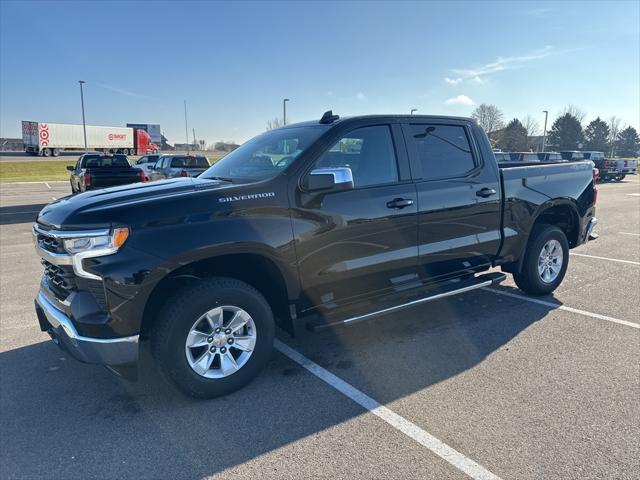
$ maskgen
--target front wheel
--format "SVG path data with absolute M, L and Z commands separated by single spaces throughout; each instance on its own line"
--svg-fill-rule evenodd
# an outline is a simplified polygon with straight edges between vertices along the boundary
M 513 274 L 517 286 L 525 292 L 534 295 L 545 295 L 554 291 L 561 283 L 566 273 L 569 257 L 569 245 L 565 234 L 560 228 L 550 225 L 538 225 L 533 228 L 527 247 L 521 271 Z
M 151 343 L 153 355 L 162 373 L 183 392 L 196 398 L 211 398 L 233 392 L 251 381 L 267 363 L 272 349 L 275 329 L 272 310 L 266 300 L 256 289 L 245 283 L 234 279 L 218 277 L 201 281 L 186 287 L 180 291 L 165 304 L 151 335 Z

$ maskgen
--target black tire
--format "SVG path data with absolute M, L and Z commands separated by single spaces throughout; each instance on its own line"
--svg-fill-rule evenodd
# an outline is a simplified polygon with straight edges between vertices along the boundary
M 51 155 L 51 150 L 48 148 L 44 148 L 42 151 L 42 155 L 45 157 L 50 157 Z
M 156 323 L 151 333 L 151 347 L 153 356 L 162 374 L 187 395 L 198 398 L 212 398 L 230 393 L 244 386 L 257 376 L 266 364 L 272 351 L 275 327 L 272 310 L 262 294 L 249 285 L 236 279 L 221 277 L 213 277 L 185 287 L 163 305 Z M 185 343 L 190 330 L 196 320 L 211 309 L 225 305 L 231 305 L 242 308 L 250 315 L 255 325 L 256 341 L 253 351 L 244 365 L 232 374 L 223 378 L 213 379 L 202 376 L 195 372 L 188 363 L 185 351 Z
M 541 224 L 534 227 L 529 238 L 521 271 L 513 274 L 516 285 L 523 291 L 529 294 L 536 295 L 547 295 L 554 291 L 562 282 L 567 270 L 569 258 L 569 245 L 565 234 L 560 228 L 551 225 Z M 544 282 L 538 271 L 538 262 L 539 256 L 545 244 L 553 239 L 557 240 L 561 245 L 563 257 L 560 271 L 555 279 L 550 282 Z
M 55 147 L 52 151 L 52 156 L 56 157 L 59 156 L 60 152 L 60 150 L 56 148 Z

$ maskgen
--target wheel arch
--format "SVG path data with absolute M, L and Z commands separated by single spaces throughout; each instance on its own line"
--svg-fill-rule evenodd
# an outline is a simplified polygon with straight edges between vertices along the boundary
M 577 206 L 573 200 L 569 199 L 557 199 L 542 204 L 538 209 L 532 220 L 530 231 L 537 225 L 542 224 L 549 224 L 559 227 L 566 235 L 570 248 L 577 246 L 579 242 L 580 230 L 580 218 Z
M 275 260 L 263 254 L 250 252 L 231 253 L 210 256 L 187 263 L 167 272 L 154 287 L 148 297 L 142 318 L 141 335 L 147 337 L 153 326 L 155 315 L 166 299 L 179 289 L 191 283 L 210 276 L 235 278 L 252 286 L 262 293 L 271 307 L 277 324 L 286 331 L 293 333 L 293 320 L 289 308 L 290 302 L 289 298 L 296 285 L 291 285 L 293 280 L 285 273 Z

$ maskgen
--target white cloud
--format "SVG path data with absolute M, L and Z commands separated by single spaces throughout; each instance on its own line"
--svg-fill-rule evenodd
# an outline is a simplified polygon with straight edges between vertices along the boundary
M 123 89 L 106 84 L 96 82 L 94 85 L 107 90 L 124 95 L 132 97 L 148 99 L 154 100 L 154 98 L 143 94 L 141 94 Z
M 361 92 L 357 92 L 355 96 L 356 99 L 361 101 L 366 99 L 366 96 Z
M 447 105 L 460 105 L 471 106 L 475 105 L 475 102 L 469 97 L 465 95 L 458 95 L 458 96 L 450 98 L 444 102 Z
M 534 8 L 525 10 L 524 9 L 522 13 L 525 15 L 539 18 L 541 17 L 545 17 L 554 12 L 555 10 L 551 8 L 546 8 L 542 7 L 544 8 Z
M 506 57 L 498 57 L 495 61 L 476 67 L 461 69 L 452 69 L 451 72 L 456 76 L 452 77 L 445 77 L 445 82 L 452 85 L 457 85 L 466 81 L 481 84 L 486 82 L 486 76 L 499 72 L 523 67 L 525 64 L 546 58 L 553 55 L 558 55 L 569 52 L 569 50 L 561 51 L 557 51 L 551 45 L 547 45 L 542 48 L 533 51 L 523 55 Z
M 464 80 L 461 78 L 453 78 L 445 77 L 445 79 L 444 79 L 446 83 L 452 85 L 456 85 L 462 82 Z

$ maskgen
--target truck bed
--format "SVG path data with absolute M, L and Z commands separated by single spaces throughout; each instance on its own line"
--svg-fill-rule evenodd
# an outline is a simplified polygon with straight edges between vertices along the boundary
M 586 160 L 560 163 L 554 162 L 544 162 L 525 164 L 499 164 L 503 201 L 503 228 L 504 236 L 501 255 L 507 258 L 522 258 L 522 250 L 526 245 L 526 240 L 531 230 L 532 223 L 536 221 L 538 213 L 550 207 L 556 208 L 561 215 L 567 215 L 568 222 L 577 222 L 576 228 L 581 236 L 593 215 L 595 196 L 593 168 L 593 162 Z M 573 210 L 578 215 L 572 215 Z

